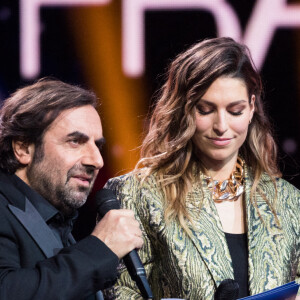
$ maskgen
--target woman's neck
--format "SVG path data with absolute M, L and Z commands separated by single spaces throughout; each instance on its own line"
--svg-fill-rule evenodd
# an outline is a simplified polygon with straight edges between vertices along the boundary
M 229 178 L 229 177 L 235 168 L 237 160 L 237 155 L 236 155 L 226 161 L 210 160 L 202 160 L 203 168 L 204 166 L 204 170 L 205 174 L 215 180 L 223 181 Z

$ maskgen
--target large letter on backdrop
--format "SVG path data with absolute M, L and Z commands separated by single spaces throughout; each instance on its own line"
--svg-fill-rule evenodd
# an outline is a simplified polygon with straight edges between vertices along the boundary
M 291 4 L 287 5 L 286 0 L 258 0 L 246 28 L 243 41 L 250 49 L 252 54 L 253 59 L 258 69 L 262 68 L 266 56 L 274 35 L 277 28 L 293 28 L 300 27 L 300 4 Z
M 144 21 L 144 15 L 146 10 L 161 10 L 165 9 L 174 10 L 196 9 L 210 12 L 215 19 L 218 36 L 229 36 L 248 45 L 252 53 L 255 64 L 260 69 L 262 66 L 276 29 L 280 27 L 290 27 L 288 28 L 300 27 L 300 4 L 287 4 L 287 0 L 257 0 L 252 14 L 246 27 L 244 36 L 242 35 L 240 23 L 236 14 L 231 5 L 224 0 L 122 0 L 122 61 L 124 73 L 129 76 L 140 76 L 144 71 L 145 35 L 144 30 L 145 26 Z M 101 5 L 109 3 L 114 0 L 20 0 L 20 67 L 22 77 L 29 79 L 37 77 L 40 70 L 40 44 L 39 40 L 40 32 L 40 28 L 39 11 L 41 6 L 50 6 Z
M 218 36 L 229 36 L 248 45 L 252 53 L 255 64 L 259 70 L 262 66 L 276 29 L 280 27 L 290 27 L 288 28 L 300 27 L 300 4 L 287 4 L 287 0 L 257 0 L 252 14 L 245 30 L 244 36 L 242 35 L 240 23 L 234 10 L 226 0 L 151 0 L 135 0 L 133 1 L 123 0 L 123 71 L 129 76 L 140 76 L 144 71 L 144 55 L 145 51 L 144 46 L 144 14 L 146 10 L 161 10 L 165 9 L 174 10 L 195 9 L 209 11 L 214 17 L 216 24 Z
M 23 78 L 31 79 L 37 77 L 40 71 L 40 24 L 39 11 L 41 6 L 57 6 L 94 5 L 106 4 L 113 0 L 20 0 L 20 72 Z
M 123 40 L 123 47 L 122 51 L 123 55 L 123 69 L 126 75 L 131 76 L 140 76 L 144 71 L 144 56 L 145 50 L 144 39 L 144 30 L 145 26 L 144 21 L 144 14 L 146 10 L 161 10 L 166 9 L 173 10 L 196 9 L 209 11 L 214 16 L 218 33 L 218 36 L 231 36 L 238 40 L 241 38 L 241 30 L 239 21 L 232 7 L 223 0 L 170 0 L 123 0 L 122 14 L 123 18 L 123 24 L 122 28 L 123 32 L 122 36 Z

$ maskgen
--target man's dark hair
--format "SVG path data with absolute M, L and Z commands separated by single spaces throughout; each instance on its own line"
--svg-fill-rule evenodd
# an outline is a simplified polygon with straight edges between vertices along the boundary
M 13 173 L 23 165 L 16 159 L 12 146 L 13 141 L 20 141 L 30 144 L 34 144 L 37 148 L 41 146 L 44 135 L 48 128 L 61 112 L 68 109 L 89 105 L 97 108 L 98 101 L 96 95 L 92 92 L 77 86 L 71 85 L 58 80 L 44 78 L 31 85 L 25 87 L 18 90 L 9 97 L 4 103 L 0 111 L 0 168 L 9 173 Z

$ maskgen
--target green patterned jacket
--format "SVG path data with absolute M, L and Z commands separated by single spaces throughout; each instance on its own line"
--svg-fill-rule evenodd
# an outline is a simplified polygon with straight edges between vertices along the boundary
M 164 208 L 161 190 L 158 186 L 154 175 L 141 185 L 137 177 L 131 173 L 109 180 L 105 187 L 114 190 L 123 207 L 128 208 L 134 211 L 143 231 L 144 244 L 139 254 L 144 265 L 153 294 L 155 299 L 168 298 L 179 298 L 195 300 L 213 300 L 216 288 L 222 280 L 233 277 L 233 270 L 230 254 L 220 220 L 214 203 L 203 177 L 202 184 L 195 183 L 191 192 L 187 195 L 186 204 L 187 210 L 194 224 L 187 223 L 191 231 L 188 235 L 176 221 L 166 225 L 164 218 Z M 248 239 L 249 287 L 251 295 L 256 294 L 294 280 L 300 281 L 300 191 L 283 179 L 277 179 L 277 203 L 276 210 L 280 223 L 280 227 L 276 224 L 274 216 L 269 207 L 261 196 L 257 195 L 258 209 L 264 221 L 262 222 L 256 209 L 250 202 L 250 192 L 252 181 L 246 169 L 245 186 L 245 192 Z M 125 268 L 121 264 L 120 269 L 121 275 L 114 289 L 116 299 L 142 299 L 140 294 L 135 284 L 130 278 Z M 261 180 L 259 185 L 271 202 L 275 200 L 275 190 L 274 185 L 268 176 L 264 175 Z

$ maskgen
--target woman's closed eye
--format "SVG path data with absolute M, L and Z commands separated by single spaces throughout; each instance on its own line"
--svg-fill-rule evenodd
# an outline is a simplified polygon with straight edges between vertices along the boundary
M 198 109 L 199 114 L 203 115 L 207 115 L 213 112 L 215 110 L 211 107 L 207 106 L 197 106 L 197 111 Z
M 242 115 L 246 107 L 244 104 L 237 104 L 239 105 L 235 105 L 227 107 L 227 110 L 231 115 L 236 116 Z
M 238 116 L 242 115 L 246 107 L 247 106 L 243 103 L 231 103 L 225 108 L 228 113 L 234 116 Z M 208 115 L 220 109 L 222 109 L 208 103 L 204 103 L 206 102 L 197 105 L 197 110 L 200 115 Z
M 243 114 L 243 110 L 239 110 L 237 111 L 228 111 L 230 114 L 234 116 L 238 116 Z

